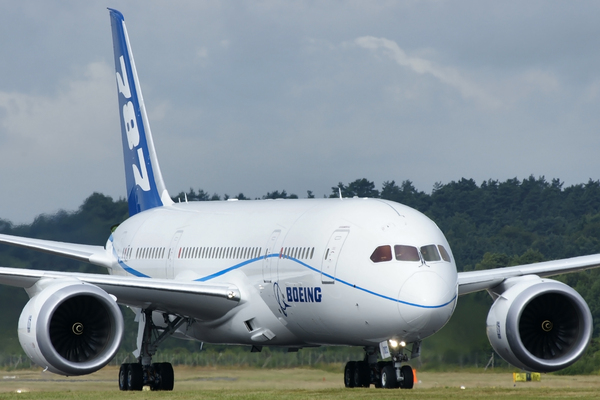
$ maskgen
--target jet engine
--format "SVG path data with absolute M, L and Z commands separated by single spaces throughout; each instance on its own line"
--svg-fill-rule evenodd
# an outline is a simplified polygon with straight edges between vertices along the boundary
M 70 376 L 90 374 L 105 366 L 117 352 L 123 335 L 123 317 L 115 299 L 99 287 L 77 281 L 52 280 L 50 284 L 30 299 L 23 310 L 19 319 L 18 330 L 19 341 L 26 354 L 38 365 L 58 374 Z
M 487 335 L 494 350 L 505 360 L 515 366 L 528 371 L 549 372 L 565 368 L 577 361 L 582 355 L 590 342 L 593 328 L 592 317 L 587 303 L 574 289 L 560 282 L 535 276 L 525 276 L 509 279 L 499 288 L 501 293 L 492 306 L 487 318 Z

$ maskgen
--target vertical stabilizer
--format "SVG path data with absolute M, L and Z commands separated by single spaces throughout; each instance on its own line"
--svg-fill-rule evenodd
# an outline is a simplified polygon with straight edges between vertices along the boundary
M 171 204 L 172 201 L 166 189 L 160 170 L 154 146 L 144 103 L 126 28 L 122 14 L 118 10 L 109 9 L 112 29 L 117 84 L 121 123 L 126 179 L 127 192 L 130 216 L 151 208 Z

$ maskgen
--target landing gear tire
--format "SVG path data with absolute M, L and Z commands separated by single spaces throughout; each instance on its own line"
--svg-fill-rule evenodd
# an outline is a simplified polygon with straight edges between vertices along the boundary
M 383 361 L 378 361 L 377 364 L 377 374 L 375 377 L 374 382 L 375 388 L 382 388 L 381 377 L 381 371 L 382 373 L 384 367 L 390 363 Z
M 381 371 L 381 388 L 388 389 L 393 389 L 398 388 L 398 384 L 397 380 L 395 367 L 392 365 L 385 365 Z
M 354 387 L 363 387 L 368 388 L 370 385 L 370 380 L 371 380 L 369 364 L 364 361 L 358 361 L 355 366 L 354 377 Z
M 154 370 L 155 378 L 154 384 L 151 386 L 152 390 L 172 391 L 174 386 L 174 374 L 172 365 L 169 363 L 153 363 L 152 366 Z
M 355 378 L 356 362 L 354 361 L 348 361 L 344 369 L 344 381 L 345 387 L 350 388 L 356 387 L 355 386 Z
M 403 378 L 400 384 L 400 388 L 405 389 L 412 389 L 414 385 L 414 374 L 412 369 L 409 365 L 405 365 L 401 367 L 400 372 L 401 377 Z
M 128 370 L 129 364 L 123 364 L 120 366 L 119 375 L 119 390 L 124 391 L 128 390 L 128 384 L 127 386 L 128 378 Z
M 141 391 L 143 387 L 143 369 L 141 364 L 138 363 L 128 364 L 127 381 L 127 390 L 134 391 Z

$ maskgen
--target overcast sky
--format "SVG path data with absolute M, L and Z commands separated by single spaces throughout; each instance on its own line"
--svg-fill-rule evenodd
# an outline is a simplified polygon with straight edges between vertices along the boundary
M 484 180 L 534 177 L 558 178 L 570 185 L 600 179 L 600 2 L 506 1 L 305 1 L 22 1 L 0 1 L 0 218 L 28 224 L 37 214 L 76 209 L 94 191 L 117 198 L 125 196 L 125 189 L 110 22 L 107 7 L 119 9 L 125 16 L 163 175 L 171 195 L 191 188 L 235 196 L 240 192 L 254 198 L 279 189 L 305 197 L 308 189 L 319 197 L 330 194 L 332 185 L 365 177 L 380 187 L 385 180 L 411 180 L 418 189 L 430 193 L 434 183 L 473 178 L 479 184 Z

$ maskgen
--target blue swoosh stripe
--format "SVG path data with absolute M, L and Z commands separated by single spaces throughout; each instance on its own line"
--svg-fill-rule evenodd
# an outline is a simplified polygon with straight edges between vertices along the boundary
M 268 257 L 278 256 L 278 254 L 273 254 L 266 256 L 262 256 L 248 260 L 213 274 L 194 280 L 200 282 L 204 282 L 215 278 L 225 274 L 236 269 L 238 269 L 244 266 L 257 261 L 264 259 Z
M 130 267 L 120 258 L 116 252 L 116 250 L 113 245 L 112 251 L 113 249 L 113 254 L 117 260 L 118 264 L 127 272 L 135 276 L 140 277 L 147 278 L 151 278 L 151 277 Z M 109 238 L 109 241 L 113 242 L 114 240 L 112 234 L 111 234 Z
M 322 272 L 306 264 L 299 260 L 292 258 L 287 258 L 294 261 L 318 273 L 322 273 L 323 275 L 340 283 L 359 290 L 372 295 L 388 300 L 399 303 L 416 307 L 430 309 L 442 308 L 453 302 L 456 299 L 457 295 L 447 302 L 440 305 L 430 306 L 422 305 L 405 301 L 380 294 L 345 281 L 328 274 Z

